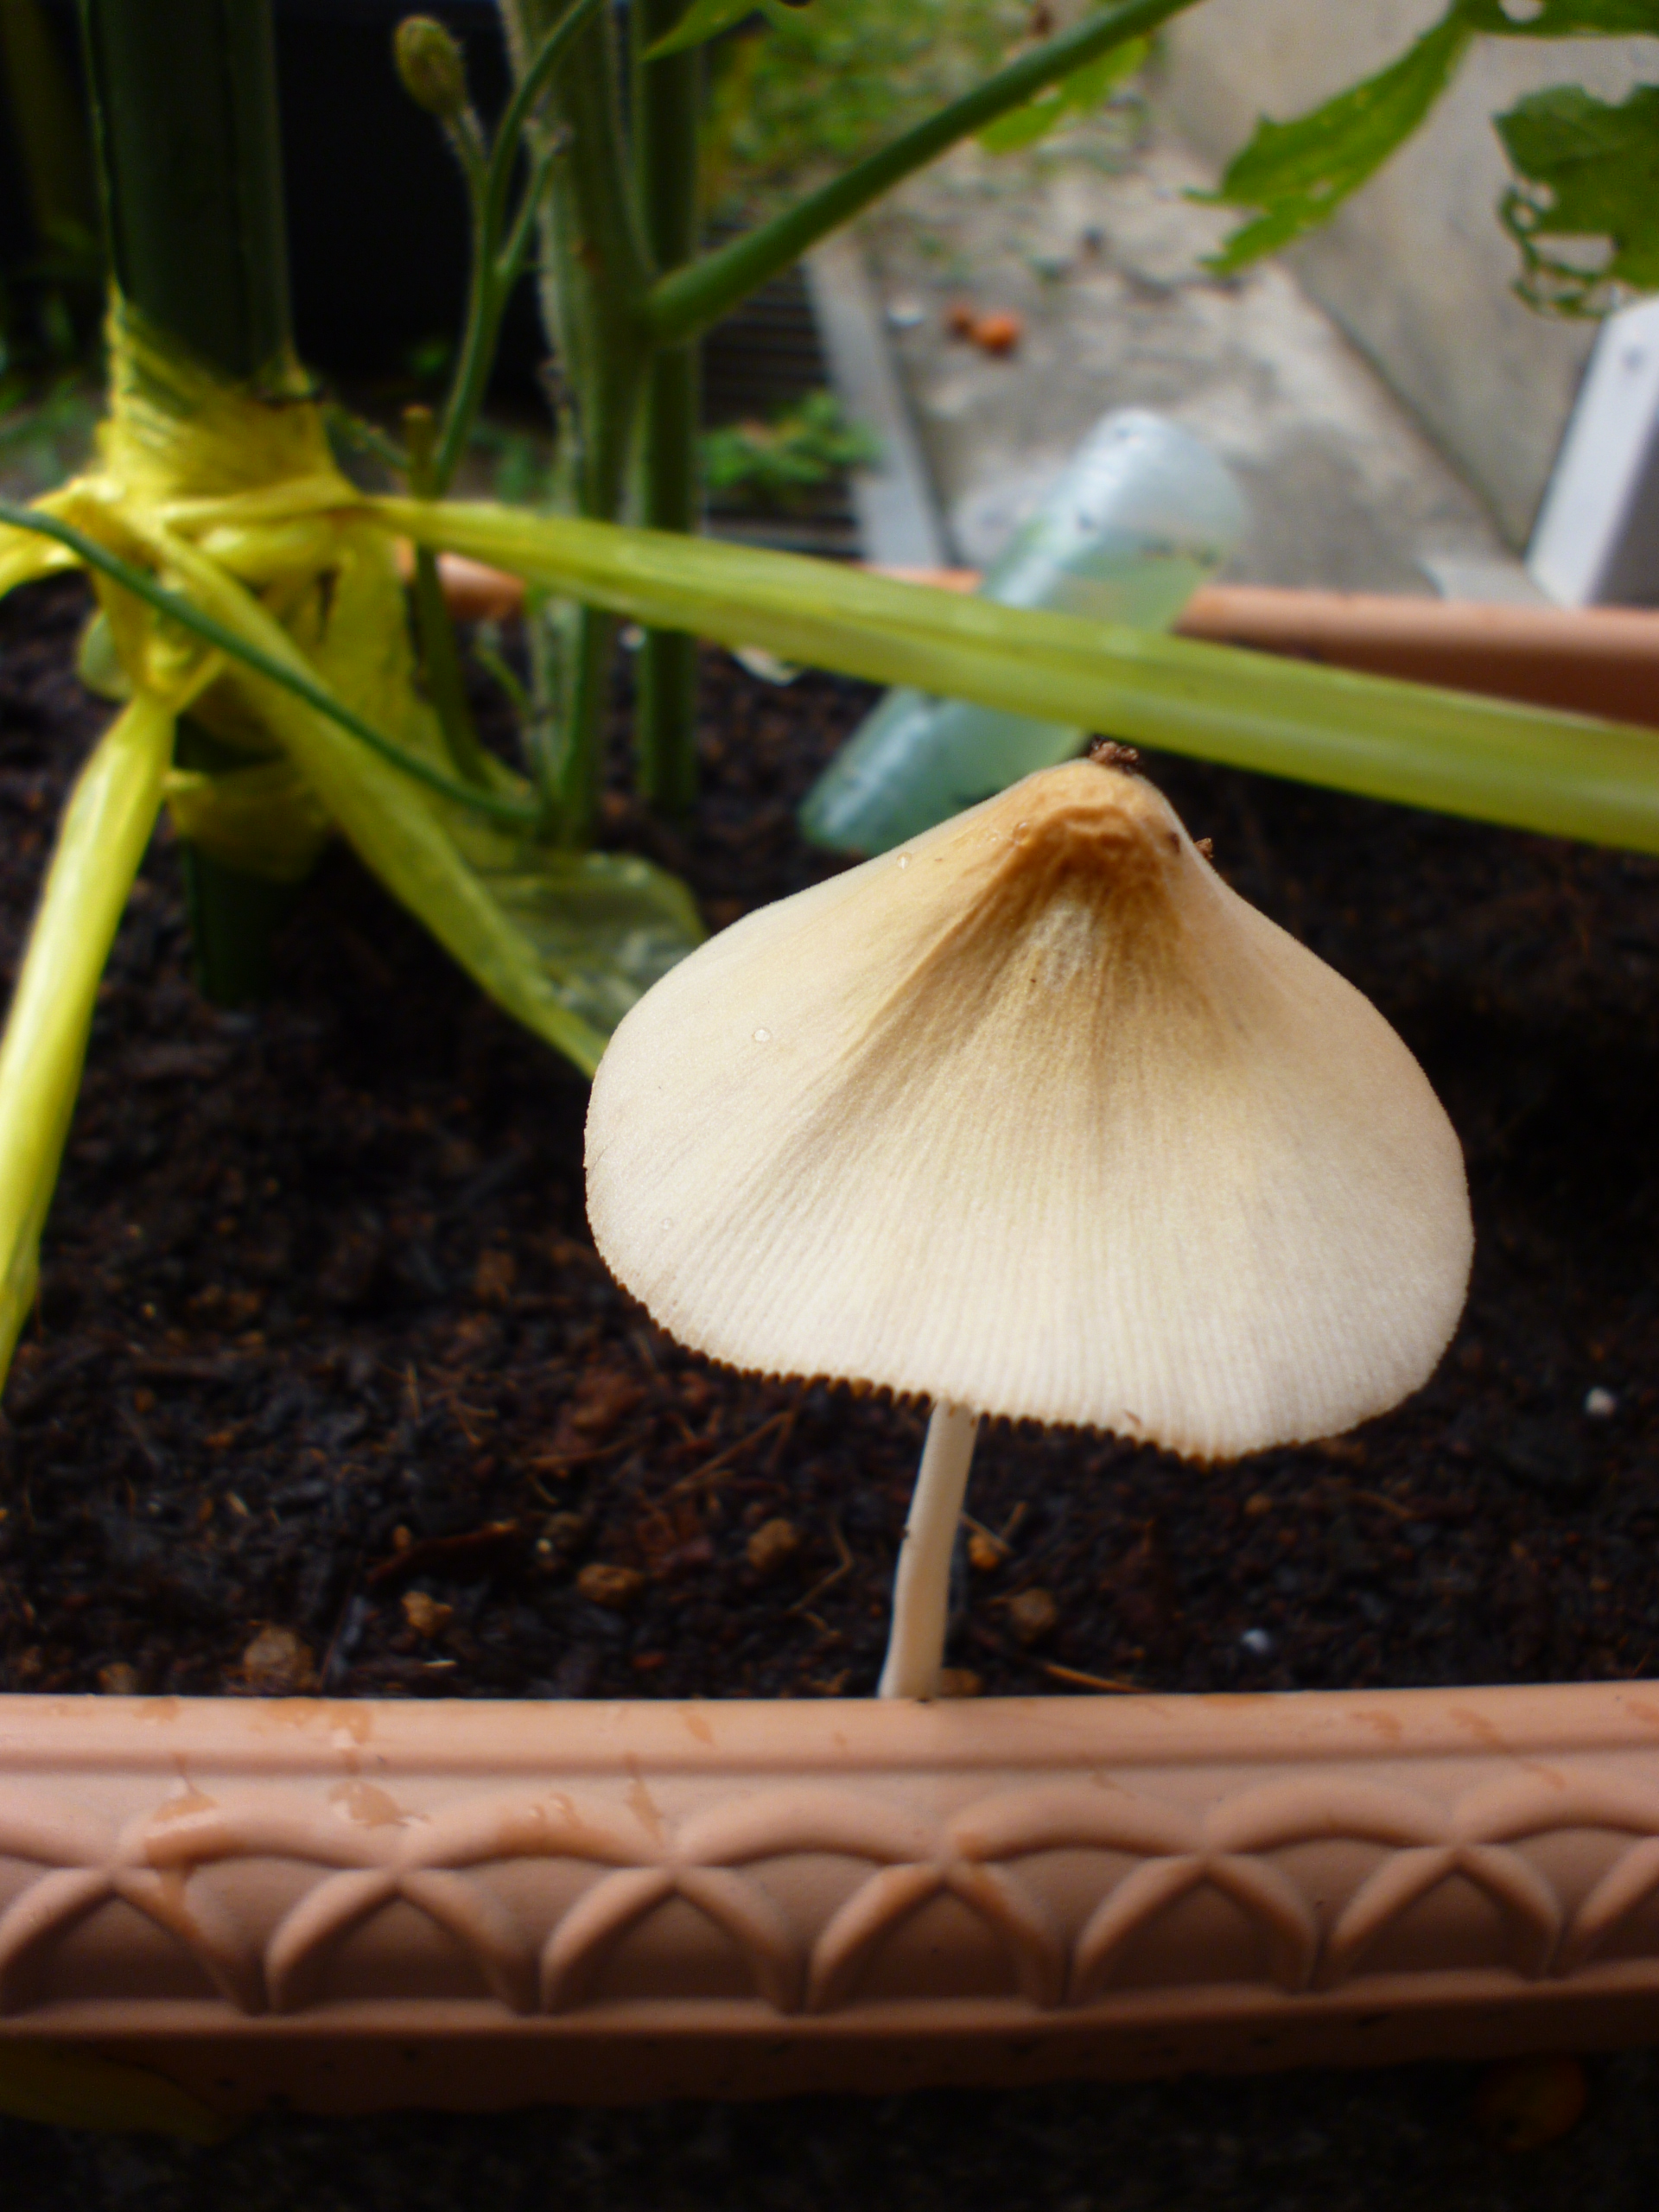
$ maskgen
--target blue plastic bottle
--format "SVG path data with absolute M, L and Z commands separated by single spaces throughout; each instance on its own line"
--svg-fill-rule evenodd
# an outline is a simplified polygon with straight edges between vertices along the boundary
M 1194 589 L 1225 562 L 1241 535 L 1245 511 L 1236 484 L 1222 461 L 1197 438 L 1148 410 L 1122 410 L 1108 414 L 1090 431 L 1060 478 L 981 582 L 982 594 L 1008 606 L 1046 608 L 1147 629 L 1168 627 Z M 886 851 L 1031 772 L 1077 753 L 1086 733 L 982 706 L 899 688 L 888 693 L 813 786 L 799 812 L 804 836 L 822 847 L 868 855 Z

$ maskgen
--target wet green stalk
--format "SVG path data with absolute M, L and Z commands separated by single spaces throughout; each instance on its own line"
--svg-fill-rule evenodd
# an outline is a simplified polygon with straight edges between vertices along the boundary
M 423 677 L 452 764 L 467 781 L 481 786 L 487 779 L 484 757 L 467 701 L 453 627 L 444 600 L 435 556 L 427 548 L 416 550 L 415 598 Z M 429 409 L 412 405 L 404 410 L 404 425 L 410 488 L 414 497 L 426 499 L 439 496 L 435 452 L 437 425 Z
M 642 311 L 651 268 L 633 203 L 619 105 L 617 37 L 607 10 L 588 22 L 551 75 L 546 103 L 526 132 L 531 147 L 548 164 L 549 187 L 542 207 L 542 306 L 558 355 L 560 445 L 576 510 L 584 516 L 613 519 L 620 514 L 638 437 L 650 357 Z M 617 625 L 608 613 L 584 607 L 564 615 L 561 740 L 547 792 L 550 833 L 562 844 L 578 848 L 592 842 Z M 543 41 L 569 10 L 558 0 L 504 0 L 516 75 L 526 76 Z
M 1078 24 L 1027 52 L 996 74 L 772 219 L 686 267 L 660 276 L 650 294 L 648 311 L 652 335 L 658 344 L 677 343 L 707 328 L 765 283 L 790 267 L 808 250 L 939 156 L 1091 60 L 1158 27 L 1196 0 L 1123 0 L 1123 5 L 1089 13 Z
M 658 273 L 688 265 L 699 249 L 698 144 L 702 67 L 701 48 L 647 60 L 648 48 L 673 30 L 683 11 L 684 0 L 632 0 L 634 174 L 647 243 Z M 667 814 L 681 817 L 689 811 L 696 795 L 696 643 L 688 633 L 652 629 L 645 632 L 637 664 L 636 760 L 641 795 Z M 638 518 L 648 526 L 692 533 L 698 526 L 697 436 L 700 393 L 700 350 L 695 341 L 653 351 L 645 400 Z
M 231 379 L 279 402 L 300 388 L 290 332 L 274 53 L 269 0 L 168 0 L 165 7 L 132 4 L 132 0 L 79 0 L 102 210 L 115 286 L 150 328 Z M 262 994 L 268 984 L 272 890 L 186 843 L 181 848 L 198 981 L 208 999 L 231 1006 Z M 181 758 L 204 734 L 180 723 Z
M 550 75 L 549 99 L 530 122 L 529 140 L 548 162 L 550 187 L 543 216 L 542 316 L 555 347 L 560 445 L 572 509 L 594 520 L 619 520 L 631 478 L 639 519 L 661 529 L 690 533 L 698 523 L 695 461 L 698 392 L 695 341 L 704 329 L 902 179 L 1090 60 L 1160 24 L 1193 0 L 1123 0 L 1029 50 L 996 75 L 768 223 L 714 254 L 698 254 L 696 196 L 699 48 L 648 60 L 645 54 L 680 20 L 685 0 L 632 0 L 633 129 L 630 165 L 617 112 L 615 39 L 608 12 L 584 29 Z M 614 624 L 605 613 L 566 607 L 560 622 L 561 740 L 549 777 L 550 830 L 566 842 L 584 842 L 591 830 Z M 689 634 L 651 630 L 640 658 L 638 770 L 641 791 L 666 812 L 686 810 L 695 792 L 695 643 Z M 571 15 L 568 0 L 501 0 L 521 94 L 547 35 Z

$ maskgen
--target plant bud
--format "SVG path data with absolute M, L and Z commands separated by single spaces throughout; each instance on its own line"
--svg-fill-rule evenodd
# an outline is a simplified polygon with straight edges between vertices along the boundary
M 457 41 L 442 23 L 430 17 L 416 16 L 404 19 L 397 27 L 393 41 L 395 66 L 404 89 L 420 107 L 441 119 L 453 120 L 465 109 L 467 97 L 463 57 Z

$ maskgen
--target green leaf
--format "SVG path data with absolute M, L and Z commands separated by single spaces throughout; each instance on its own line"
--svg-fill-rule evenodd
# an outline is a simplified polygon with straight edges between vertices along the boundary
M 769 424 L 747 422 L 725 425 L 705 434 L 700 442 L 700 459 L 707 487 L 715 494 L 748 493 L 763 507 L 797 512 L 814 492 L 842 471 L 874 465 L 880 458 L 880 443 L 863 423 L 849 422 L 834 394 L 822 390 L 810 392 L 795 406 L 780 410 Z
M 530 823 L 536 818 L 537 808 L 528 798 L 505 795 L 499 790 L 459 784 L 438 764 L 448 756 L 442 750 L 429 757 L 399 746 L 316 679 L 303 660 L 291 655 L 272 657 L 233 628 L 219 624 L 207 610 L 156 582 L 154 576 L 47 510 L 46 501 L 27 510 L 0 499 L 0 539 L 40 533 L 39 542 L 55 540 L 76 559 L 178 626 L 283 686 L 426 785 L 482 811 Z M 163 530 L 144 531 L 134 522 L 135 534 L 149 538 L 165 561 L 179 559 L 180 547 Z M 0 595 L 31 574 L 7 569 L 7 547 L 0 542 Z M 113 601 L 101 610 L 112 620 Z M 34 573 L 49 572 L 44 563 Z
M 0 597 L 24 583 L 58 571 L 69 569 L 78 565 L 74 550 L 34 532 L 0 522 Z
M 0 2050 L 0 2113 L 59 2127 L 160 2133 L 193 2143 L 215 2145 L 233 2131 L 235 2120 L 216 2113 L 162 2075 L 73 2045 L 9 2040 Z
M 1450 81 L 1465 49 L 1476 35 L 1548 39 L 1608 35 L 1659 35 L 1659 0 L 1454 0 L 1445 16 L 1390 66 L 1289 124 L 1262 119 L 1253 138 L 1230 164 L 1217 193 L 1192 197 L 1258 212 L 1205 264 L 1217 274 L 1230 273 L 1319 226 L 1420 127 Z M 1562 304 L 1544 293 L 1560 277 L 1558 264 L 1530 263 L 1522 291 L 1541 304 Z M 1526 215 L 1510 226 L 1521 236 Z M 1560 289 L 1570 295 L 1571 281 L 1560 279 Z
M 506 918 L 532 948 L 546 972 L 556 979 L 564 1005 L 607 1037 L 639 997 L 700 942 L 703 933 L 692 896 L 680 880 L 636 855 L 603 852 L 570 853 L 530 850 L 500 869 L 480 869 L 479 880 Z
M 833 563 L 609 524 L 461 505 L 382 499 L 372 508 L 386 530 L 511 569 L 537 584 L 658 627 L 690 632 L 732 646 L 758 645 L 784 659 L 980 702 L 1041 720 L 1395 802 L 1634 849 L 1659 853 L 1659 733 L 1373 677 L 909 585 Z
M 1566 315 L 1595 315 L 1618 304 L 1623 290 L 1659 290 L 1659 86 L 1636 88 L 1621 105 L 1607 104 L 1576 86 L 1558 86 L 1529 96 L 1497 120 L 1497 127 L 1521 182 L 1505 194 L 1499 214 L 1521 250 L 1525 268 L 1516 289 L 1532 305 Z M 1582 240 L 1584 248 L 1575 256 L 1552 254 L 1539 243 L 1544 239 Z
M 1324 223 L 1345 198 L 1364 183 L 1420 125 L 1449 81 L 1474 32 L 1460 3 L 1388 67 L 1299 118 L 1282 124 L 1262 118 L 1252 139 L 1230 163 L 1216 193 L 1193 195 L 1213 203 L 1261 211 L 1234 234 L 1205 265 L 1218 274 L 1230 273 Z
M 1143 67 L 1149 51 L 1149 41 L 1138 37 L 1092 59 L 1025 104 L 1001 117 L 979 134 L 979 143 L 993 155 L 1019 150 L 1033 144 L 1070 118 L 1092 111 Z
M 1511 0 L 1508 8 L 1503 0 L 1464 0 L 1464 16 L 1471 29 L 1487 35 L 1514 37 L 1560 38 L 1605 35 L 1659 35 L 1659 0 L 1543 0 L 1529 13 L 1523 0 Z
M 503 1008 L 590 1075 L 620 1014 L 702 935 L 689 893 L 672 878 L 643 862 L 602 855 L 559 855 L 413 781 L 302 695 L 243 664 L 226 672 L 365 863 Z M 442 742 L 431 715 L 415 702 L 400 656 L 365 656 L 360 641 L 385 632 L 379 616 L 384 595 L 399 589 L 385 539 L 364 524 L 342 530 L 326 639 L 312 648 L 322 675 L 336 674 L 354 709 L 369 709 L 406 754 L 434 753 Z M 309 683 L 323 690 L 291 636 L 219 565 L 181 541 L 171 545 L 175 569 L 200 607 L 270 663 L 306 670 Z M 502 767 L 500 780 L 518 796 L 523 787 Z
M 676 29 L 648 48 L 645 60 L 656 60 L 705 42 L 722 34 L 759 11 L 774 23 L 788 23 L 791 12 L 806 0 L 787 0 L 787 5 L 779 5 L 779 0 L 693 0 Z
M 296 885 L 304 881 L 315 867 L 333 827 L 312 789 L 291 761 L 278 759 L 218 771 L 174 769 L 168 779 L 166 795 L 175 831 L 182 837 L 235 872 L 270 883 Z
M 100 977 L 156 817 L 174 733 L 173 714 L 147 696 L 129 705 L 104 734 L 75 780 L 14 991 L 0 1052 L 0 1382 L 34 1300 L 40 1240 L 72 1116 Z M 0 2078 L 0 2109 L 7 2108 Z

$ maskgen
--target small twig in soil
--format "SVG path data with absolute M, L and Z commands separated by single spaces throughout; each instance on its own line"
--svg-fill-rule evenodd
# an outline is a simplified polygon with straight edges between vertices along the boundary
M 560 1479 L 571 1468 L 593 1463 L 632 1448 L 638 1439 L 631 1434 L 611 1443 L 572 1452 L 539 1454 L 530 1463 L 527 1471 L 531 1484 L 548 1503 L 553 1504 L 558 1502 L 542 1488 L 536 1477 L 544 1472 Z
M 1401 1521 L 1409 1521 L 1419 1517 L 1414 1508 L 1390 1498 L 1381 1493 L 1369 1490 L 1353 1489 L 1347 1494 L 1355 1501 L 1371 1504 L 1382 1510 Z
M 684 1491 L 697 1486 L 726 1470 L 741 1453 L 792 1416 L 794 1408 L 785 1408 L 770 1418 L 744 1438 L 727 1448 L 710 1461 L 681 1477 L 660 1495 L 658 1503 L 662 1503 Z
M 233 1384 L 245 1380 L 258 1371 L 261 1363 L 245 1352 L 229 1352 L 208 1357 L 167 1357 L 146 1354 L 140 1346 L 130 1347 L 129 1377 L 142 1382 Z
M 468 1404 L 450 1390 L 442 1393 L 438 1401 L 460 1430 L 469 1448 L 477 1451 L 486 1440 L 469 1425 L 467 1416 L 470 1415 L 474 1421 L 488 1423 L 492 1416 L 490 1409 Z
M 340 1652 L 342 1636 L 356 1600 L 362 1565 L 360 1554 L 354 1560 L 346 1591 L 317 1676 L 318 1688 L 325 1693 L 327 1689 L 337 1656 L 347 1656 Z
M 1141 1694 L 1140 1686 L 1132 1681 L 1101 1676 L 1051 1662 L 1040 1662 L 1041 1670 L 1050 1677 L 1073 1685 L 1117 1694 Z
M 841 1529 L 837 1517 L 833 1513 L 828 1516 L 828 1523 L 842 1570 L 850 1572 L 855 1565 L 854 1557 Z
M 519 1537 L 521 1531 L 517 1521 L 493 1522 L 475 1529 L 454 1535 L 419 1540 L 377 1563 L 366 1574 L 365 1580 L 370 1588 L 381 1587 L 394 1579 L 421 1573 L 437 1567 L 452 1567 L 465 1562 L 481 1552 L 500 1548 Z
M 654 1382 L 661 1383 L 663 1372 L 647 1333 L 642 1328 L 631 1332 L 629 1340 L 649 1371 Z
M 855 1560 L 835 1516 L 830 1515 L 828 1523 L 838 1555 L 838 1565 L 810 1588 L 802 1599 L 785 1610 L 785 1616 L 800 1613 L 828 1634 L 827 1627 L 817 1616 L 807 1610 L 821 1594 L 853 1571 Z
M 965 1525 L 982 1537 L 1006 1559 L 1008 1555 L 1009 1548 L 1006 1540 L 964 1510 L 960 1516 Z
M 125 1406 L 118 1409 L 121 1425 L 137 1446 L 153 1474 L 159 1474 L 163 1471 L 164 1462 L 147 1429 L 135 1413 Z
M 765 1472 L 768 1478 L 776 1475 L 781 1458 L 791 1435 L 800 1409 L 798 1400 L 789 1408 L 768 1458 Z

